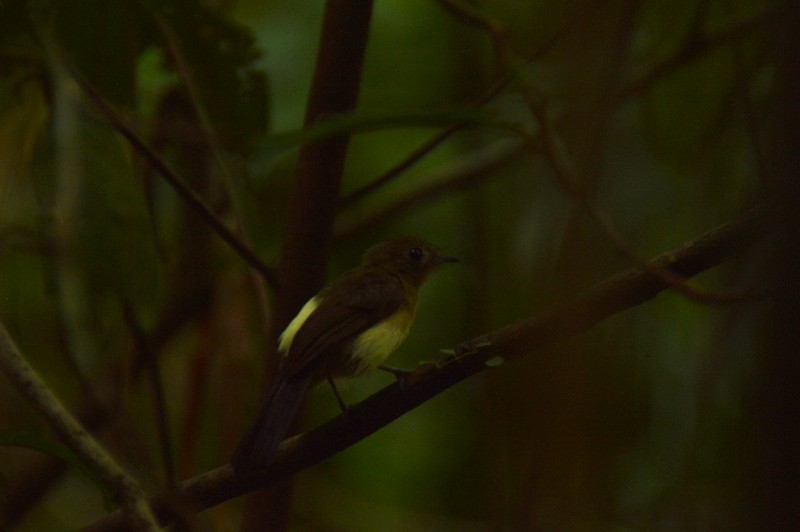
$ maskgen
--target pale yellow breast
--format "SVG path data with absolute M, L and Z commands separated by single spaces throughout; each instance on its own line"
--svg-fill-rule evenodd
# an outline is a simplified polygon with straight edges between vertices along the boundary
M 410 308 L 403 307 L 390 317 L 367 330 L 358 336 L 354 342 L 351 355 L 353 361 L 357 363 L 356 374 L 375 369 L 379 366 L 399 347 L 406 337 L 413 322 L 415 311 L 415 305 Z

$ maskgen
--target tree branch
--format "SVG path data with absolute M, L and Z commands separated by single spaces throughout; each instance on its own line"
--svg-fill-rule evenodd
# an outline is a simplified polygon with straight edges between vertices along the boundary
M 424 204 L 480 184 L 496 176 L 499 170 L 517 161 L 523 156 L 534 152 L 529 142 L 504 139 L 462 156 L 439 170 L 432 176 L 426 176 L 420 180 L 433 183 L 402 197 L 370 214 L 365 215 L 348 225 L 338 228 L 335 235 L 337 241 L 345 240 L 416 208 Z
M 348 134 L 304 145 L 300 150 L 288 207 L 286 227 L 278 273 L 280 288 L 276 293 L 275 304 L 267 345 L 276 346 L 275 337 L 301 307 L 323 284 L 326 272 L 328 247 L 332 232 L 349 138 Z M 357 102 L 373 4 L 371 0 L 326 0 L 316 65 L 306 111 L 305 126 L 312 126 L 330 117 L 352 111 Z M 241 530 L 286 530 L 290 512 L 290 486 L 284 486 L 272 494 L 264 493 L 252 494 L 245 502 Z M 277 355 L 268 360 L 268 375 L 277 367 Z
M 464 124 L 456 124 L 448 127 L 419 146 L 401 161 L 378 177 L 346 195 L 340 198 L 338 208 L 342 210 L 350 207 L 380 188 L 395 180 L 416 164 L 454 134 L 464 129 Z M 593 16 L 599 7 L 608 0 L 596 2 L 570 17 L 546 40 L 532 52 L 526 56 L 526 62 L 531 63 L 552 49 L 555 44 L 568 33 L 577 31 L 590 21 L 594 20 Z M 478 107 L 486 105 L 507 88 L 511 81 L 508 75 L 502 77 L 474 101 L 470 105 Z
M 247 477 L 236 477 L 228 464 L 182 483 L 179 488 L 187 506 L 198 512 L 254 489 L 262 488 L 321 461 L 356 443 L 457 383 L 505 360 L 523 357 L 549 344 L 569 339 L 587 330 L 604 319 L 648 301 L 671 286 L 646 267 L 637 267 L 625 271 L 604 281 L 591 293 L 581 299 L 462 343 L 455 350 L 455 355 L 440 358 L 437 362 L 422 366 L 409 375 L 402 387 L 395 382 L 323 425 L 283 442 L 270 469 Z M 705 234 L 685 245 L 655 258 L 651 263 L 685 277 L 692 277 L 739 255 L 763 238 L 768 228 L 766 210 L 763 206 L 747 213 L 740 218 Z M 93 531 L 124 530 L 125 523 L 118 511 L 98 521 L 87 529 Z M 167 525 L 175 516 L 164 495 L 153 497 L 151 501 L 161 525 Z
M 342 135 L 320 142 L 304 145 L 299 152 L 297 169 L 289 204 L 286 230 L 279 273 L 283 287 L 276 305 L 276 323 L 281 327 L 287 323 L 307 299 L 323 285 L 328 245 L 331 236 L 349 137 Z M 352 111 L 357 101 L 372 9 L 372 0 L 327 0 L 318 54 L 305 120 L 305 126 L 313 125 L 331 116 Z
M 73 65 L 65 62 L 66 68 L 94 106 L 123 137 L 127 139 L 131 146 L 144 157 L 187 204 L 198 213 L 199 217 L 213 229 L 216 234 L 252 267 L 261 273 L 271 287 L 277 288 L 277 281 L 274 270 L 266 265 L 250 247 L 229 228 L 200 195 L 173 171 L 170 167 L 136 132 L 99 92 Z
M 703 34 L 699 29 L 695 29 L 686 36 L 682 47 L 672 55 L 638 76 L 627 80 L 616 92 L 613 96 L 614 104 L 620 104 L 627 100 L 645 93 L 658 82 L 705 54 L 730 43 L 743 40 L 776 18 L 781 12 L 779 4 L 768 8 L 762 12 L 726 28 L 710 34 Z
M 646 268 L 689 298 L 697 302 L 715 304 L 740 302 L 744 299 L 752 299 L 755 295 L 748 293 L 715 293 L 695 287 L 687 283 L 685 278 L 646 260 L 624 237 L 612 219 L 590 196 L 589 187 L 570 156 L 568 148 L 556 130 L 548 114 L 548 110 L 544 96 L 522 73 L 523 59 L 514 51 L 507 26 L 485 15 L 478 10 L 460 0 L 438 0 L 448 11 L 468 24 L 481 28 L 491 36 L 500 65 L 509 73 L 518 92 L 526 102 L 529 109 L 538 124 L 544 155 L 563 190 L 596 222 L 619 252 L 633 263 Z M 527 135 L 534 147 L 540 138 Z
M 127 474 L 105 450 L 68 411 L 39 375 L 24 358 L 2 322 L 0 322 L 0 368 L 23 396 L 30 401 L 47 420 L 52 428 L 81 459 L 91 471 L 111 489 L 115 500 L 124 510 L 120 515 L 121 521 L 127 526 L 139 530 L 156 530 L 155 519 L 147 502 L 146 494 L 136 481 Z

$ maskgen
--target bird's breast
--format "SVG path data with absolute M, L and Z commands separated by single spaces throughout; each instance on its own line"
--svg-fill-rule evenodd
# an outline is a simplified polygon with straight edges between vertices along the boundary
M 354 341 L 351 353 L 351 362 L 353 366 L 353 373 L 357 374 L 377 368 L 397 349 L 407 336 L 414 319 L 415 305 L 404 306 L 387 318 L 358 335 Z

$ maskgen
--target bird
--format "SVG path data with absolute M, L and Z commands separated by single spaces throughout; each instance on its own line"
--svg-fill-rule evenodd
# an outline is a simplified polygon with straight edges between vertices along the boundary
M 382 366 L 387 357 L 397 349 L 407 336 L 415 317 L 419 289 L 432 272 L 443 264 L 457 262 L 456 258 L 444 254 L 426 240 L 416 237 L 396 236 L 369 248 L 363 255 L 359 265 L 334 279 L 304 305 L 279 336 L 277 350 L 282 356 L 280 368 L 271 393 L 263 404 L 255 421 L 238 444 L 231 461 L 235 472 L 242 473 L 264 470 L 269 466 L 281 441 L 285 436 L 308 388 L 312 385 L 326 379 L 330 382 L 342 409 L 346 409 L 336 390 L 333 378 L 357 376 L 380 367 L 398 375 L 399 370 Z

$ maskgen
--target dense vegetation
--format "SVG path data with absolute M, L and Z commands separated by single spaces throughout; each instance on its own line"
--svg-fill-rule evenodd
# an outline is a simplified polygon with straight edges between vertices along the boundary
M 132 519 L 150 519 L 135 497 L 163 493 L 163 516 L 202 530 L 291 526 L 300 530 L 641 529 L 782 530 L 798 524 L 800 341 L 800 238 L 797 234 L 800 102 L 800 8 L 795 1 L 761 0 L 378 1 L 0 0 L 0 323 L 0 529 L 63 530 L 90 525 L 122 506 Z M 354 265 L 364 249 L 391 234 L 420 234 L 462 262 L 441 272 L 424 288 L 414 330 L 391 363 L 419 370 L 417 382 L 368 400 L 363 409 L 282 456 L 285 471 L 298 471 L 290 484 L 267 477 L 241 484 L 223 467 L 256 411 L 276 369 L 275 338 L 297 309 L 330 277 Z M 129 477 L 119 480 L 68 436 L 64 414 L 24 383 L 26 362 Z M 340 413 L 330 390 L 320 386 L 309 397 L 303 425 L 319 427 Z M 393 382 L 387 374 L 360 378 L 342 390 L 353 405 Z M 180 481 L 208 473 L 210 487 L 197 487 L 189 504 L 173 491 Z M 341 453 L 338 426 L 359 442 Z

